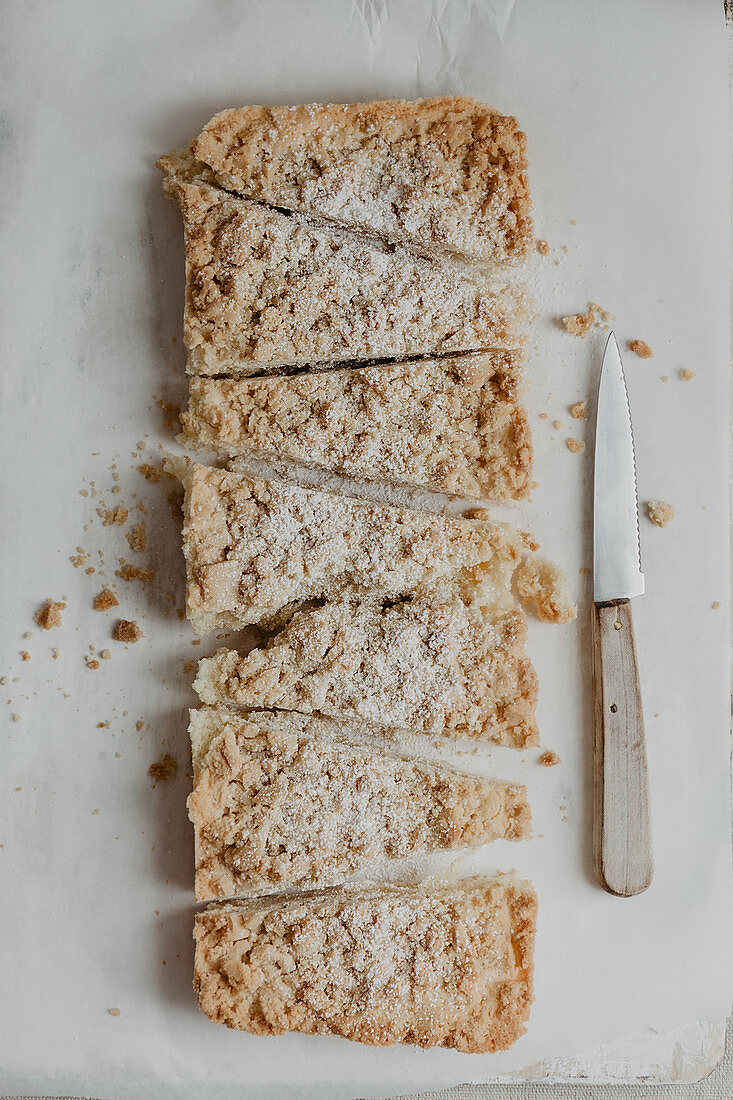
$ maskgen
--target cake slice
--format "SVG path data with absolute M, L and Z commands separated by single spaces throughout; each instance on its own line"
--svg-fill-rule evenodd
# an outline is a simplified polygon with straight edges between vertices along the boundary
M 532 444 L 527 415 L 520 398 L 521 380 L 519 353 L 499 351 L 437 360 L 419 360 L 392 365 L 300 373 L 284 377 L 237 379 L 194 378 L 191 382 L 189 409 L 182 417 L 186 440 L 196 446 L 211 448 L 232 455 L 280 456 L 308 466 L 320 467 L 363 478 L 428 488 L 468 498 L 519 501 L 529 496 L 532 480 Z
M 204 704 L 287 710 L 320 714 L 337 719 L 358 719 L 371 725 L 446 737 L 490 741 L 521 748 L 539 743 L 536 723 L 537 677 L 525 651 L 526 621 L 522 612 L 514 609 L 493 621 L 467 607 L 458 598 L 440 603 L 438 597 L 403 601 L 387 607 L 374 600 L 330 602 L 317 609 L 301 611 L 266 646 L 244 655 L 225 648 L 200 662 L 194 687 Z
M 398 507 L 301 487 L 289 482 L 251 477 L 243 472 L 190 464 L 183 478 L 185 489 L 183 539 L 187 568 L 187 613 L 197 633 L 284 620 L 304 601 L 370 593 L 390 599 L 430 586 L 440 579 L 464 586 L 467 599 L 504 607 L 511 603 L 511 576 L 521 554 L 521 538 L 511 525 L 405 510 Z
M 448 886 L 422 885 L 316 894 L 291 900 L 242 902 L 212 907 L 196 915 L 194 933 L 196 943 L 194 984 L 202 1011 L 215 1022 L 260 1035 L 278 1035 L 290 1031 L 338 1036 L 378 1046 L 409 1042 L 422 1047 L 444 1046 L 468 1053 L 487 1053 L 508 1048 L 525 1032 L 531 1006 L 537 902 L 531 884 L 508 876 L 496 879 L 472 878 Z
M 250 106 L 224 111 L 213 118 L 191 146 L 191 154 L 206 164 L 223 187 L 265 203 L 327 218 L 430 253 L 448 251 L 497 265 L 524 259 L 532 239 L 525 136 L 514 119 L 468 97 L 441 97 L 411 101 L 391 100 L 340 105 Z
M 359 870 L 375 868 L 385 861 L 416 854 L 482 844 L 497 839 L 522 840 L 530 835 L 530 814 L 525 787 L 466 774 L 445 766 L 411 758 L 368 739 L 357 729 L 342 728 L 316 718 L 294 714 L 249 713 L 246 717 L 222 710 L 205 708 L 191 712 L 190 732 L 194 770 L 194 788 L 188 800 L 189 815 L 195 829 L 195 894 L 198 901 L 276 892 L 285 888 L 325 886 L 341 882 Z
M 312 223 L 301 215 L 285 213 L 236 197 L 205 182 L 181 179 L 169 176 L 165 187 L 183 212 L 187 269 L 184 328 L 189 373 L 246 375 L 306 363 L 403 357 L 516 345 L 520 307 L 518 293 L 506 289 L 492 290 L 486 280 L 450 261 L 429 260 L 336 227 Z

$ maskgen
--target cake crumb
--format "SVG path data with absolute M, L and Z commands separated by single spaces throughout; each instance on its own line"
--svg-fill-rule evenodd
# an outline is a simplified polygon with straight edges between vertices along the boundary
M 557 430 L 558 430 L 562 429 L 563 425 L 562 421 L 558 420 L 554 420 L 553 423 L 553 427 Z
M 720 601 L 717 601 L 717 600 L 712 603 L 711 607 L 715 610 L 719 609 L 721 605 Z
M 587 401 L 580 401 L 571 405 L 569 409 L 570 416 L 575 419 L 585 419 L 587 415 Z
M 546 412 L 542 412 L 540 413 L 539 414 L 539 418 L 544 419 L 548 419 L 548 415 Z
M 121 1010 L 118 1008 L 112 1008 L 108 1010 L 109 1014 L 110 1015 L 114 1017 L 119 1017 L 121 1014 Z
M 656 525 L 660 527 L 664 527 L 674 518 L 675 510 L 672 504 L 659 500 L 649 500 L 647 504 L 648 518 Z
M 61 611 L 67 607 L 66 603 L 47 599 L 42 608 L 38 611 L 34 617 L 37 624 L 44 630 L 48 630 L 62 625 Z
M 31 661 L 31 657 L 29 652 L 23 649 L 20 653 L 21 659 L 25 662 Z
M 680 379 L 687 382 L 692 380 L 696 376 L 696 372 L 693 370 L 688 368 L 684 368 L 679 373 Z
M 109 720 L 101 721 L 101 722 L 97 723 L 97 729 L 110 729 L 110 724 Z
M 10 682 L 10 677 L 6 675 L 5 675 L 0 678 L 0 685 L 5 686 Z
M 145 724 L 144 719 L 140 719 L 136 721 L 136 730 L 139 731 L 143 729 Z
M 116 641 L 134 643 L 144 636 L 136 622 L 123 619 L 120 619 L 115 626 L 113 636 Z
M 579 572 L 583 575 L 588 576 L 589 574 L 589 570 L 585 567 L 580 567 Z
M 552 750 L 547 750 L 540 755 L 537 762 L 546 767 L 552 767 L 562 762 L 561 759 L 557 753 Z
M 130 582 L 136 580 L 150 581 L 154 575 L 153 570 L 148 568 L 140 568 L 133 565 L 122 560 L 120 569 L 116 570 L 115 575 L 126 581 Z
M 106 611 L 118 606 L 119 602 L 113 592 L 108 588 L 104 588 L 96 597 L 94 601 L 94 609 L 98 611 Z
M 555 623 L 565 623 L 577 618 L 577 607 L 570 597 L 567 578 L 564 572 L 552 562 L 536 556 L 528 556 L 522 562 L 514 574 L 517 592 L 522 602 L 535 605 L 537 616 L 541 621 Z
M 27 640 L 32 639 L 34 635 L 32 631 L 27 631 L 23 633 L 23 638 Z
M 183 666 L 183 670 L 184 674 L 189 674 L 194 671 L 197 663 L 194 659 L 194 661 L 186 661 Z
M 568 450 L 574 453 L 582 453 L 586 448 L 586 442 L 570 437 L 566 439 L 565 444 Z
M 107 660 L 111 659 L 112 655 L 111 651 L 106 648 L 101 650 L 99 655 L 101 659 Z
M 589 309 L 586 313 L 582 314 L 562 316 L 561 321 L 562 325 L 569 334 L 585 338 L 593 325 L 595 320 L 593 311 Z
M 538 239 L 536 246 L 537 250 L 541 255 L 546 256 L 548 255 L 550 250 L 549 245 L 546 239 Z
M 112 509 L 97 508 L 97 513 L 103 520 L 103 526 L 122 525 L 126 522 L 129 514 L 129 510 L 121 504 Z
M 56 660 L 59 656 L 60 650 L 59 648 L 53 648 L 51 649 L 52 659 Z
M 163 479 L 166 474 L 162 467 L 148 463 L 144 463 L 137 466 L 138 471 L 142 473 L 146 480 L 157 483 Z
M 147 543 L 145 523 L 141 523 L 135 525 L 131 531 L 127 535 L 127 540 L 131 549 L 135 552 L 145 552 Z
M 643 359 L 648 359 L 654 357 L 654 353 L 648 344 L 642 340 L 635 339 L 628 342 L 627 345 L 628 350 L 636 354 Z
M 148 770 L 149 776 L 157 781 L 164 781 L 174 777 L 178 769 L 178 763 L 177 759 L 167 752 L 156 762 L 151 765 Z
M 94 659 L 90 659 L 86 658 L 86 666 L 91 670 L 95 670 L 99 669 L 100 665 L 98 660 Z
M 14 713 L 13 712 L 12 717 L 13 722 L 18 723 L 22 720 L 21 715 L 18 713 Z
M 668 375 L 663 375 L 665 376 L 661 376 L 661 381 L 666 384 L 670 380 Z

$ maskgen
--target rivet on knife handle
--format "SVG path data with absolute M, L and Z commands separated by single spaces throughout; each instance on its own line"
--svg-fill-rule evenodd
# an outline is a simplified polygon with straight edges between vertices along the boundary
M 627 897 L 641 893 L 650 885 L 653 874 L 649 789 L 641 696 L 630 604 L 628 600 L 593 605 L 595 768 L 595 830 L 594 841 L 595 873 L 601 885 L 612 894 Z

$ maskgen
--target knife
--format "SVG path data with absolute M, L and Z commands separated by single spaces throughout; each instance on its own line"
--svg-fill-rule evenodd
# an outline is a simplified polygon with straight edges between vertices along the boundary
M 641 567 L 634 451 L 630 411 L 622 362 L 615 336 L 611 331 L 605 347 L 598 393 L 595 445 L 594 490 L 594 604 L 592 613 L 593 635 L 594 747 L 594 868 L 597 879 L 606 891 L 625 898 L 646 891 L 653 877 L 653 864 L 648 776 L 641 693 L 630 600 L 644 593 L 644 578 Z

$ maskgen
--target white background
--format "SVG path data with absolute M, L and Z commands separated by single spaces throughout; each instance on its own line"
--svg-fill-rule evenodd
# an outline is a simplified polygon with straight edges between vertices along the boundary
M 3 631 L 0 784 L 0 901 L 1 911 L 0 1082 L 5 1090 L 94 1091 L 109 1096 L 177 1096 L 324 1097 L 368 1096 L 489 1077 L 546 1057 L 576 1052 L 638 1030 L 727 1015 L 730 989 L 727 604 L 728 210 L 726 48 L 719 2 L 392 1 L 40 2 L 5 5 L 2 44 L 0 331 L 3 336 Z M 166 499 L 174 483 L 149 484 L 133 467 L 175 444 L 152 395 L 180 404 L 185 394 L 181 332 L 183 254 L 179 216 L 162 195 L 155 157 L 188 141 L 217 109 L 250 102 L 335 101 L 468 92 L 518 116 L 528 134 L 537 232 L 552 248 L 528 273 L 539 311 L 529 368 L 539 487 L 525 518 L 547 552 L 565 564 L 582 605 L 578 623 L 566 628 L 532 627 L 530 649 L 540 675 L 542 743 L 560 752 L 562 766 L 547 771 L 530 754 L 493 753 L 492 771 L 528 782 L 537 838 L 525 846 L 495 845 L 460 868 L 516 868 L 534 880 L 540 899 L 535 1003 L 528 1034 L 508 1054 L 479 1057 L 406 1049 L 378 1050 L 328 1039 L 257 1039 L 217 1028 L 199 1014 L 191 991 L 192 841 L 186 814 L 186 707 L 194 702 L 183 665 L 216 645 L 193 647 L 191 629 L 175 615 L 184 598 L 178 526 Z M 677 517 L 666 530 L 641 525 L 648 595 L 634 603 L 647 717 L 656 849 L 655 885 L 638 900 L 614 900 L 595 887 L 590 872 L 589 583 L 591 456 L 567 452 L 568 403 L 593 395 L 604 333 L 581 342 L 558 329 L 556 317 L 583 309 L 590 298 L 616 314 L 619 342 L 641 337 L 654 348 L 654 360 L 625 357 L 636 437 L 640 497 L 673 501 Z M 103 527 L 97 506 L 147 507 L 148 553 L 132 554 L 119 527 Z M 115 616 L 90 609 L 104 579 L 115 583 L 123 617 L 138 619 L 146 638 L 126 648 L 110 639 Z M 41 633 L 31 617 L 46 596 L 68 602 L 61 630 Z M 153 786 L 146 768 L 166 750 L 182 761 L 177 779 Z M 121 557 L 155 568 L 153 583 L 129 585 L 113 576 Z M 83 664 L 90 644 L 114 652 L 95 672 Z M 93 576 L 68 561 L 79 545 L 88 551 Z M 698 372 L 692 383 L 678 380 L 686 366 Z

